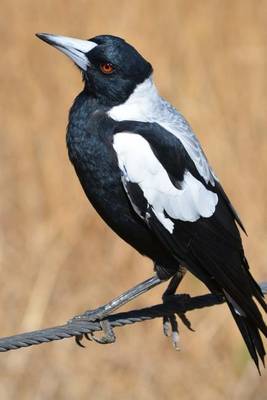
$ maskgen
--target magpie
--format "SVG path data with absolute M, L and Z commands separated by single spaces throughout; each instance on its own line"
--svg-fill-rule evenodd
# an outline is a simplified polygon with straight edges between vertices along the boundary
M 174 293 L 187 270 L 201 280 L 212 293 L 223 295 L 253 360 L 259 370 L 259 358 L 264 365 L 265 350 L 260 332 L 266 337 L 267 331 L 259 306 L 266 312 L 267 308 L 262 291 L 251 274 L 244 252 L 238 227 L 245 232 L 245 228 L 212 169 L 197 138 L 185 118 L 169 103 L 159 95 L 153 80 L 151 64 L 133 47 L 121 38 L 109 35 L 100 35 L 88 40 L 83 40 L 39 32 L 38 37 L 70 57 L 82 73 L 84 84 L 83 90 L 76 98 L 70 110 L 66 138 L 69 157 L 87 197 L 95 209 L 112 230 L 140 253 L 150 258 L 154 264 L 155 275 L 119 296 L 103 306 L 86 314 L 88 320 L 102 320 L 117 308 L 162 282 L 171 279 L 162 300 Z M 164 322 L 172 327 L 175 335 L 174 317 L 168 317 Z

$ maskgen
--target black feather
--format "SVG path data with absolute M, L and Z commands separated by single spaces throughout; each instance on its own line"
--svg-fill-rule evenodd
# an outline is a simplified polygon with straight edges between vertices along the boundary
M 227 302 L 228 306 L 243 338 L 250 354 L 255 363 L 260 375 L 259 363 L 258 356 L 259 356 L 264 366 L 265 366 L 264 358 L 266 354 L 260 334 L 258 328 L 247 318 L 243 316 L 237 314 L 232 304 L 228 300 Z

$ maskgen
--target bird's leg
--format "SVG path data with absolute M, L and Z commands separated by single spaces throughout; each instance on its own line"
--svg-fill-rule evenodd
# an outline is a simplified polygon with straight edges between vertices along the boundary
M 100 339 L 91 334 L 88 335 L 89 339 L 95 340 L 99 343 L 111 343 L 115 341 L 115 336 L 111 326 L 106 318 L 113 312 L 130 301 L 144 293 L 163 282 L 157 275 L 155 275 L 123 293 L 109 302 L 102 306 L 94 310 L 88 310 L 82 314 L 75 316 L 71 321 L 79 320 L 91 322 L 97 320 L 101 321 L 101 325 L 104 332 L 104 336 Z M 82 336 L 76 338 L 76 341 L 79 345 Z
M 179 350 L 179 330 L 177 321 L 176 314 L 171 315 L 163 317 L 163 331 L 166 336 L 171 336 L 173 345 L 176 350 Z M 162 297 L 163 303 L 168 301 L 168 297 L 169 298 L 174 295 L 185 274 L 187 270 L 185 266 L 181 265 L 178 272 L 172 277 L 170 282 Z M 186 314 L 179 313 L 178 316 L 186 326 L 192 330 L 190 322 L 185 315 Z
M 101 320 L 108 316 L 113 312 L 122 306 L 126 304 L 135 298 L 146 292 L 156 286 L 163 282 L 158 276 L 153 276 L 130 289 L 120 295 L 104 305 L 94 310 L 88 310 L 81 314 L 74 317 L 73 319 L 83 320 L 93 322 L 91 321 Z

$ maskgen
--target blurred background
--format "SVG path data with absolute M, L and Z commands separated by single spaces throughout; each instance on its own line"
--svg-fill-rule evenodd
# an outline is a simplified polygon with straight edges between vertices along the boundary
M 161 93 L 185 115 L 198 135 L 211 163 L 243 220 L 249 235 L 243 242 L 256 280 L 267 280 L 267 135 L 266 131 L 267 89 L 267 1 L 241 0 L 168 0 L 102 1 L 89 0 L 65 1 L 2 0 L 0 22 L 0 184 L 1 188 L 0 207 L 0 305 L 1 336 L 63 323 L 75 314 L 99 305 L 152 274 L 152 264 L 134 251 L 107 228 L 85 198 L 66 153 L 65 132 L 69 107 L 82 87 L 80 75 L 67 58 L 35 38 L 34 32 L 46 32 L 84 38 L 106 33 L 122 36 L 133 45 L 153 64 L 155 81 Z M 160 319 L 117 330 L 117 342 L 109 347 L 87 342 L 86 350 L 78 348 L 72 339 L 0 354 L 0 399 L 129 399 L 150 400 L 178 398 L 182 400 L 266 399 L 267 387 L 266 371 L 259 377 L 228 311 L 223 305 L 212 309 L 192 312 L 188 315 L 196 332 L 192 333 L 181 326 L 181 352 L 175 352 L 167 338 L 162 335 Z M 136 300 L 131 308 L 151 305 L 160 302 L 164 287 L 160 287 Z M 193 294 L 205 293 L 206 289 L 193 276 L 186 276 L 180 291 Z

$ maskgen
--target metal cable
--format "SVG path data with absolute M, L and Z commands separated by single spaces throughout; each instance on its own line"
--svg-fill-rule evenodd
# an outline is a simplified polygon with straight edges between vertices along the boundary
M 182 314 L 193 310 L 220 304 L 225 303 L 225 298 L 211 294 L 201 295 L 202 296 L 191 297 L 188 295 L 172 295 L 165 303 L 146 308 L 110 315 L 107 319 L 112 327 L 119 327 L 160 317 L 171 315 L 175 313 Z M 64 325 L 54 327 L 20 334 L 12 336 L 0 338 L 0 352 L 8 351 L 39 344 L 78 336 L 103 330 L 98 321 L 93 322 L 82 320 L 72 319 Z M 264 294 L 267 294 L 267 281 L 260 285 Z

